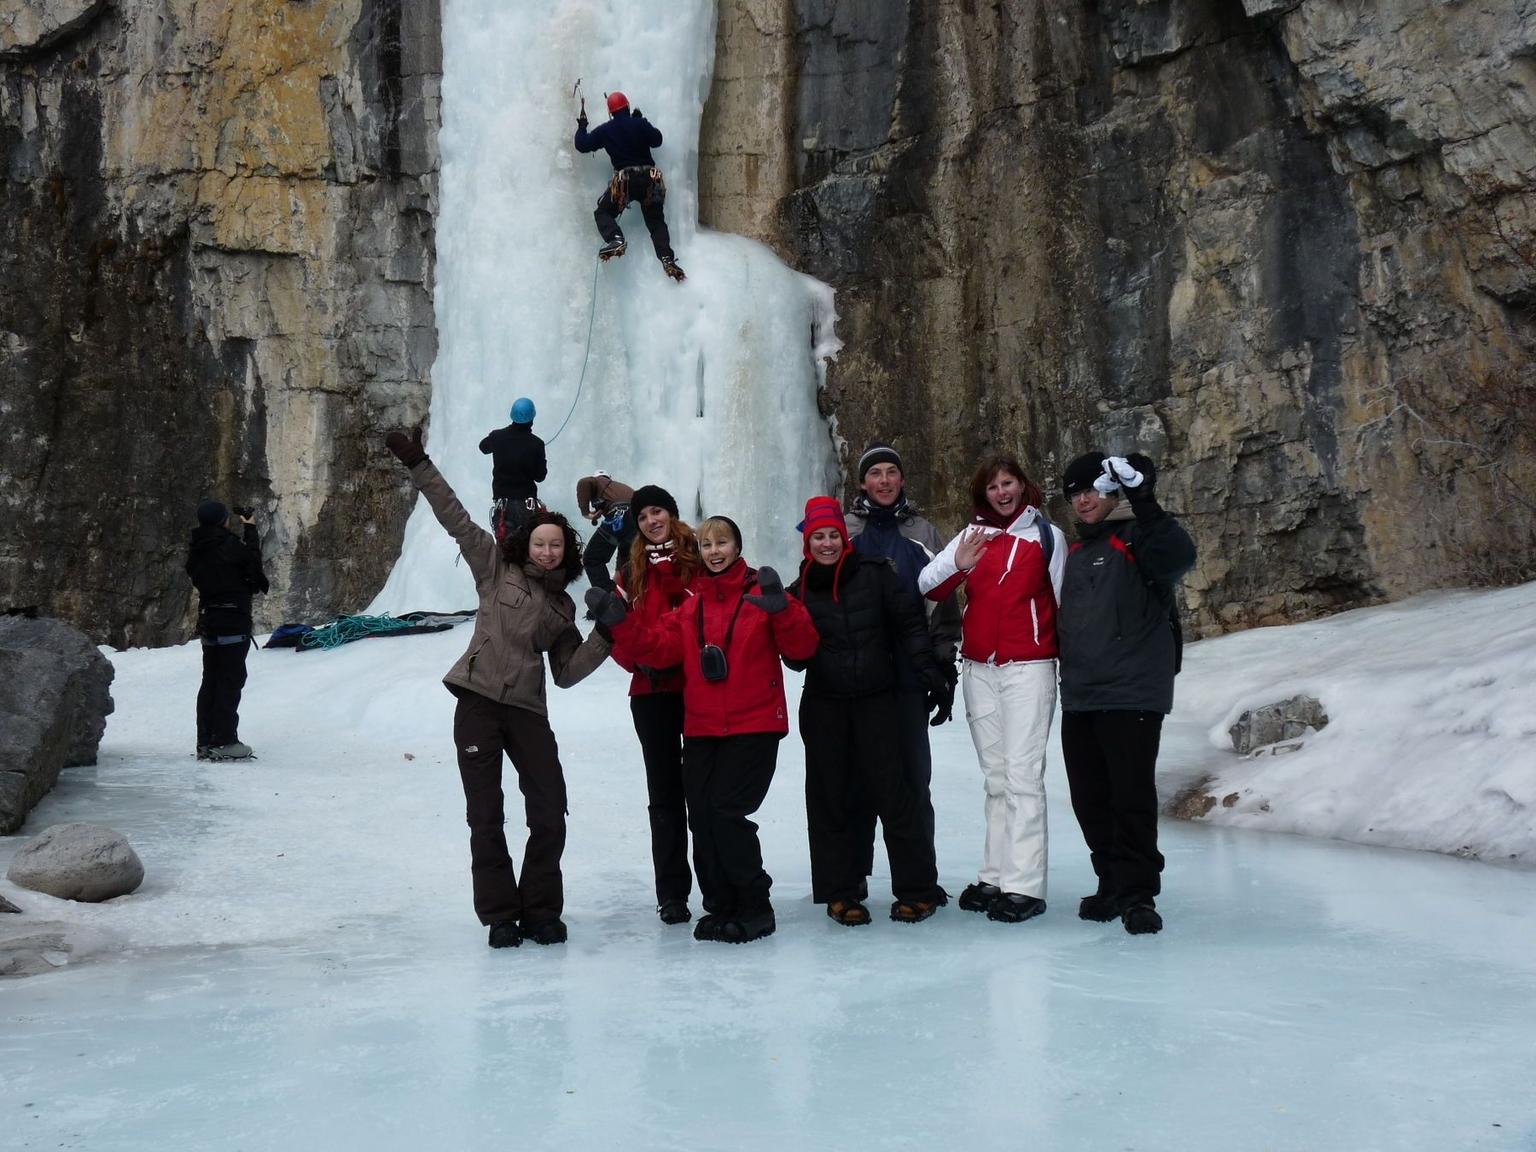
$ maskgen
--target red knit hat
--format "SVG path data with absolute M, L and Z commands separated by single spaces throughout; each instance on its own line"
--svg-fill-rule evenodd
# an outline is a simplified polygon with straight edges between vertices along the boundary
M 627 98 L 623 92 L 619 91 L 611 92 L 607 97 L 607 105 L 610 115 L 616 114 L 621 109 L 629 108 L 629 103 Z
M 798 527 L 802 534 L 807 556 L 810 536 L 819 529 L 828 528 L 836 528 L 846 547 L 849 541 L 845 519 L 839 502 L 832 496 L 816 496 L 809 499 L 805 505 L 804 518 Z

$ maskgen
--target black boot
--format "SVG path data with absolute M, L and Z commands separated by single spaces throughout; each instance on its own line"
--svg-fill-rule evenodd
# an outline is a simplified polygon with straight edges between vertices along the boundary
M 1034 897 L 1020 894 L 1002 893 L 988 906 L 987 915 L 990 920 L 1008 923 L 1018 923 L 1043 913 L 1046 909 L 1046 902 Z
M 559 918 L 534 924 L 524 924 L 522 932 L 523 938 L 541 945 L 563 944 L 567 942 L 568 936 L 567 926 Z
M 1112 896 L 1102 893 L 1098 893 L 1082 898 L 1079 908 L 1079 916 L 1081 920 L 1107 923 L 1119 917 L 1118 901 Z
M 966 887 L 959 897 L 958 905 L 963 910 L 977 912 L 986 912 L 994 900 L 1001 895 L 1001 889 L 996 886 L 978 881 Z
M 604 244 L 599 250 L 598 254 L 599 258 L 605 261 L 623 255 L 626 249 L 626 242 L 623 237 L 619 237 Z
M 671 278 L 679 282 L 683 282 L 686 278 L 684 272 L 673 257 L 664 257 L 661 261 L 665 272 Z
M 771 935 L 776 930 L 776 921 L 771 907 L 757 911 L 736 916 L 721 923 L 712 939 L 721 942 L 736 944 L 744 943 Z
M 696 941 L 714 941 L 718 939 L 719 926 L 723 923 L 724 919 L 720 914 L 705 912 L 695 925 L 693 936 Z
M 522 937 L 518 924 L 513 921 L 502 921 L 491 925 L 489 929 L 488 945 L 492 948 L 518 947 L 522 941 Z
M 1128 934 L 1151 934 L 1159 932 L 1163 926 L 1162 918 L 1153 905 L 1144 902 L 1134 904 L 1124 910 L 1121 916 L 1122 924 Z
M 661 903 L 658 908 L 658 916 L 664 924 L 671 925 L 686 923 L 691 920 L 691 913 L 685 900 L 672 899 Z

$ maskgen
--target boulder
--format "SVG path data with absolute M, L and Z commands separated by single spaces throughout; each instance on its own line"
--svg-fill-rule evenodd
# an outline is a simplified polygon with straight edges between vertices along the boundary
M 143 880 L 144 869 L 139 857 L 121 834 L 106 826 L 84 823 L 71 823 L 51 827 L 27 842 L 16 852 L 7 872 L 7 878 L 17 885 L 61 898 L 89 902 L 100 902 L 133 892 Z
M 0 896 L 0 913 L 19 913 L 23 910 L 3 896 Z
M 1273 704 L 1243 712 L 1228 731 L 1234 750 L 1241 755 L 1248 755 L 1258 749 L 1299 738 L 1325 727 L 1330 722 L 1322 704 L 1317 700 L 1305 695 L 1298 695 Z
M 57 620 L 0 616 L 0 835 L 16 832 L 33 806 L 53 787 L 62 768 L 94 764 L 108 714 L 114 709 L 109 689 L 115 670 L 83 633 Z

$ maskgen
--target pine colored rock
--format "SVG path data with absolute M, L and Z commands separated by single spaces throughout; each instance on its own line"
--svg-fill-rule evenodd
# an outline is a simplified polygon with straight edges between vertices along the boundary
M 144 876 L 143 864 L 124 836 L 107 826 L 85 823 L 70 823 L 51 827 L 22 846 L 15 855 L 7 872 L 7 878 L 17 885 L 61 898 L 89 902 L 100 902 L 133 892 L 140 886 Z

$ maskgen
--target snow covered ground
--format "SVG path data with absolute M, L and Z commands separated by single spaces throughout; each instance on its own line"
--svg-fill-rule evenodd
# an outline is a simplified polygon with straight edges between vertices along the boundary
M 207 765 L 188 756 L 199 661 L 195 647 L 117 653 L 116 703 L 97 768 L 71 770 L 28 822 L 27 834 L 68 819 L 101 820 L 125 831 L 147 863 L 145 887 L 105 906 L 73 905 L 0 884 L 30 917 L 65 919 L 104 952 L 50 975 L 0 983 L 0 1130 L 5 1148 L 928 1149 L 1536 1149 L 1535 872 L 1427 854 L 1165 821 L 1167 931 L 1145 939 L 1075 918 L 1075 902 L 1093 883 L 1053 748 L 1050 911 L 1034 922 L 1006 927 L 949 907 L 924 925 L 841 929 L 809 903 L 799 737 L 789 737 L 761 824 L 781 927 L 773 938 L 742 947 L 700 944 L 653 916 L 643 777 L 617 668 L 551 697 L 571 794 L 566 947 L 490 951 L 470 907 L 462 800 L 448 737 L 452 699 L 436 683 L 468 638 L 463 628 L 435 636 L 369 640 L 329 653 L 254 653 L 241 730 L 262 756 L 249 765 Z M 1366 771 L 1362 749 L 1391 738 L 1441 757 L 1430 716 L 1410 687 L 1467 682 L 1458 701 L 1493 700 L 1519 655 L 1491 653 L 1499 681 L 1474 688 L 1449 634 L 1474 619 L 1503 620 L 1512 636 L 1529 616 L 1531 590 L 1441 597 L 1192 647 L 1164 757 L 1186 771 L 1221 758 L 1206 734 L 1230 710 L 1296 684 L 1319 690 L 1336 718 L 1315 748 L 1261 767 L 1287 773 L 1314 756 L 1354 790 Z M 942 878 L 953 892 L 974 875 L 982 831 L 979 775 L 961 722 L 937 732 L 935 793 Z M 1390 706 L 1350 685 L 1367 648 L 1393 653 L 1438 620 L 1445 625 Z M 1450 744 L 1459 771 L 1511 753 L 1493 724 Z M 1310 790 L 1255 776 L 1277 822 L 1322 801 Z M 1332 634 L 1346 639 L 1313 669 L 1304 653 Z M 1508 758 L 1502 770 L 1528 782 L 1531 763 Z M 0 870 L 23 839 L 0 839 Z M 1517 695 L 1498 714 L 1530 714 Z

